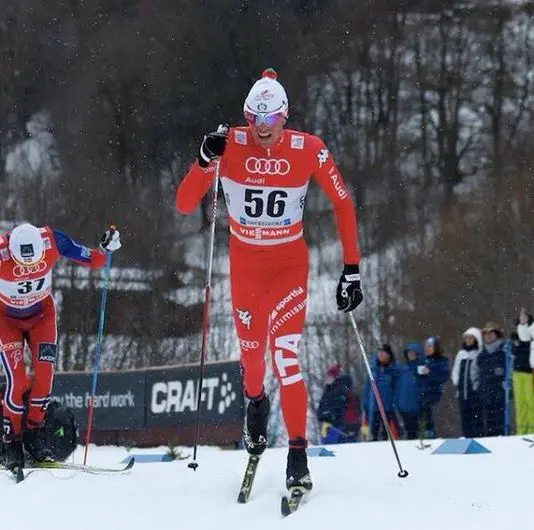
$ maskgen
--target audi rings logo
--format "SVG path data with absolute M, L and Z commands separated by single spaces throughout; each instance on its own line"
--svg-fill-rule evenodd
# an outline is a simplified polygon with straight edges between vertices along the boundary
M 20 265 L 18 264 L 14 266 L 13 270 L 13 274 L 16 278 L 21 277 L 42 272 L 48 267 L 45 261 L 41 261 L 36 264 L 27 266 L 28 265 Z
M 250 157 L 245 162 L 246 169 L 250 174 L 271 175 L 281 175 L 283 176 L 288 174 L 291 168 L 290 163 L 285 159 L 269 159 Z
M 255 349 L 259 347 L 259 342 L 257 341 L 253 341 L 242 339 L 240 339 L 239 342 L 242 349 L 245 350 Z

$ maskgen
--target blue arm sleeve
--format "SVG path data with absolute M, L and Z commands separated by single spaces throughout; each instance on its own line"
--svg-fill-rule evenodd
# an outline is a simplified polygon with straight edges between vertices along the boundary
M 61 231 L 54 229 L 53 233 L 56 245 L 60 255 L 69 259 L 84 263 L 91 263 L 91 250 L 88 248 L 78 243 Z

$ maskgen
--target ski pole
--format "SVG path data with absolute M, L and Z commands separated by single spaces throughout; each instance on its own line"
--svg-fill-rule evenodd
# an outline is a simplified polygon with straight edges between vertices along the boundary
M 215 237 L 215 233 L 217 206 L 217 200 L 219 181 L 219 163 L 218 159 L 215 163 L 215 170 L 213 186 L 212 207 L 212 215 L 210 225 L 210 236 L 204 300 L 202 326 L 201 351 L 200 355 L 199 372 L 197 395 L 193 457 L 192 462 L 188 464 L 188 468 L 195 470 L 199 467 L 196 459 L 198 443 L 200 419 L 201 400 L 207 344 L 207 339 L 209 324 L 209 309 L 211 294 L 211 282 Z
M 94 404 L 101 353 L 101 346 L 103 335 L 105 316 L 105 311 L 109 279 L 111 266 L 111 258 L 112 252 L 106 251 L 106 260 L 104 274 L 104 279 L 101 298 L 97 340 L 93 362 L 93 372 L 91 393 L 88 410 L 87 428 L 83 464 L 86 465 L 88 449 L 92 428 L 94 409 Z
M 403 468 L 398 454 L 396 445 L 391 432 L 387 419 L 382 400 L 380 396 L 376 382 L 369 364 L 363 343 L 354 317 L 352 313 L 349 313 L 350 320 L 355 333 L 360 350 L 370 381 L 373 392 L 378 405 L 382 420 L 385 428 L 395 456 L 399 469 L 398 475 L 400 478 L 404 478 L 408 476 L 408 471 Z

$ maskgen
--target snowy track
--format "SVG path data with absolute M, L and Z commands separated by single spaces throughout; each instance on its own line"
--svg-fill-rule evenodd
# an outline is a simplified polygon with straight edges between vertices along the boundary
M 330 528 L 373 528 L 387 530 L 430 530 L 494 529 L 521 530 L 529 526 L 534 470 L 534 450 L 518 436 L 505 439 L 480 440 L 493 453 L 476 455 L 431 455 L 432 449 L 418 450 L 414 442 L 399 442 L 400 457 L 410 474 L 406 479 L 398 479 L 396 465 L 390 446 L 384 442 L 332 447 L 337 456 L 309 458 L 315 487 L 305 506 L 285 520 L 280 516 L 280 498 L 284 491 L 285 450 L 268 450 L 261 461 L 248 505 L 239 505 L 236 501 L 246 461 L 246 453 L 200 447 L 198 454 L 199 469 L 195 472 L 186 467 L 189 460 L 154 464 L 138 463 L 128 476 L 94 476 L 68 471 L 37 471 L 21 484 L 14 485 L 4 472 L 0 474 L 2 528 L 19 527 L 60 530 L 219 530 L 232 529 L 275 530 L 282 527 L 297 530 L 324 530 Z M 129 454 L 125 449 L 90 447 L 89 463 L 95 465 L 117 465 Z M 78 449 L 74 461 L 81 462 L 83 453 Z M 438 447 L 440 441 L 433 441 L 432 448 Z M 149 452 L 163 453 L 161 449 Z

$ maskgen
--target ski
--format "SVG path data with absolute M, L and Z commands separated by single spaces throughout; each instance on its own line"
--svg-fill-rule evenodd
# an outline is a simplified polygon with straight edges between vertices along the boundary
M 256 472 L 260 457 L 256 455 L 251 455 L 249 456 L 242 483 L 238 496 L 237 503 L 243 504 L 247 502 L 252 488 Z
M 283 518 L 297 511 L 301 504 L 307 496 L 308 492 L 305 488 L 299 487 L 295 487 L 290 489 L 290 494 L 287 496 L 283 496 L 281 500 L 281 511 Z
M 425 450 L 426 449 L 431 448 L 431 443 L 424 443 L 422 439 L 419 440 L 419 445 L 416 445 L 417 449 L 421 450 Z
M 36 462 L 24 468 L 26 470 L 32 471 L 41 470 L 67 470 L 83 472 L 85 473 L 98 475 L 113 474 L 121 474 L 126 473 L 131 470 L 135 462 L 135 458 L 131 458 L 125 466 L 118 468 L 113 468 L 93 466 L 66 462 Z M 1 466 L 0 469 L 5 470 L 5 467 Z M 23 473 L 22 468 L 20 471 Z

